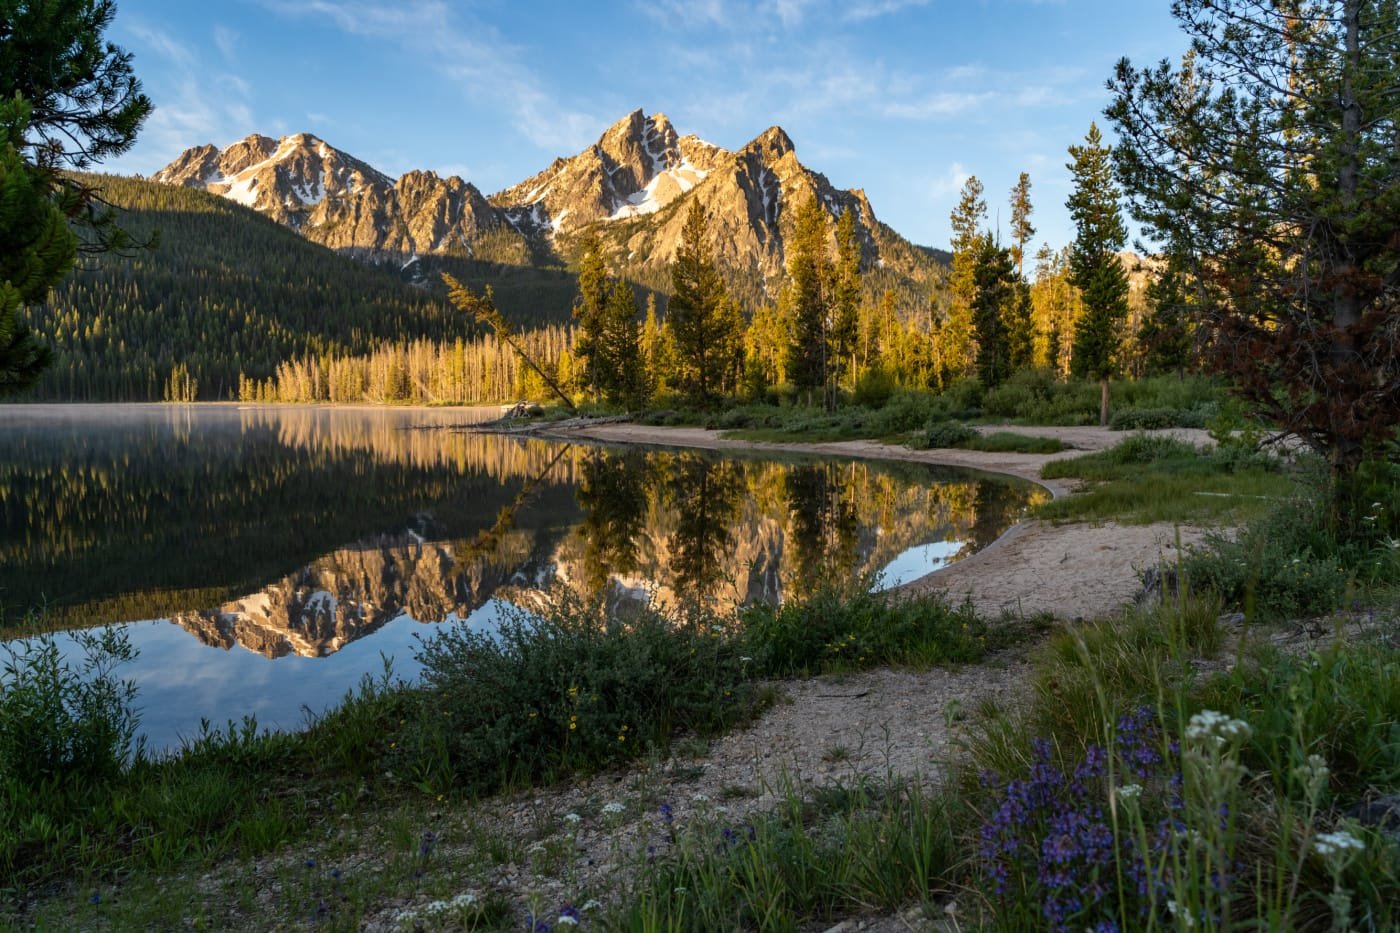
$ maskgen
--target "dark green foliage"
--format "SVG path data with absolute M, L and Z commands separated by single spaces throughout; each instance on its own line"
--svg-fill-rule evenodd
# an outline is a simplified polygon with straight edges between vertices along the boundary
M 136 717 L 132 707 L 135 687 L 113 675 L 117 665 L 132 658 L 132 650 L 123 630 L 110 628 L 71 635 L 85 655 L 78 669 L 60 657 L 60 649 L 50 635 L 5 646 L 6 659 L 0 666 L 0 785 L 10 802 L 45 786 L 81 785 L 107 780 L 121 773 L 132 753 Z
M 930 425 L 922 437 L 922 446 L 929 449 L 952 448 L 962 447 L 978 435 L 974 429 L 962 423 L 949 421 Z
M 1352 528 L 1342 528 L 1328 521 L 1332 496 L 1318 480 L 1231 538 L 1215 536 L 1188 556 L 1184 567 L 1192 587 L 1217 593 L 1232 607 L 1243 609 L 1266 621 L 1319 615 L 1341 606 L 1347 593 L 1365 585 L 1400 583 L 1400 549 L 1393 545 L 1400 533 L 1400 469 L 1388 464 L 1375 467 L 1376 476 L 1366 492 L 1375 498 L 1357 506 L 1365 511 Z
M 852 396 L 853 403 L 871 408 L 878 408 L 886 404 L 895 393 L 896 387 L 894 378 L 882 367 L 877 366 L 866 370 L 857 381 Z
M 701 405 L 712 405 L 722 392 L 732 388 L 741 370 L 741 320 L 737 307 L 728 295 L 722 278 L 705 246 L 706 215 L 699 201 L 693 199 L 671 271 L 672 295 L 667 308 L 667 323 L 674 352 L 674 386 L 690 400 Z
M 1031 184 L 1029 174 L 1021 171 L 1016 184 L 1011 191 L 1011 223 L 1010 232 L 1013 244 L 1010 248 L 1011 255 L 1016 268 L 1017 279 L 1024 280 L 1024 268 L 1025 246 L 1037 231 L 1029 219 L 1034 210 L 1030 200 Z
M 1265 651 L 1257 658 L 1204 682 L 1198 698 L 1204 708 L 1229 709 L 1252 724 L 1254 734 L 1246 749 L 1246 762 L 1254 772 L 1268 775 L 1280 792 L 1297 791 L 1295 771 L 1303 754 L 1321 754 L 1329 763 L 1333 800 L 1343 808 L 1353 805 L 1369 793 L 1400 793 L 1400 655 L 1378 646 L 1344 646 L 1339 642 L 1303 657 L 1279 651 Z M 1298 749 L 1298 737 L 1307 737 L 1307 748 Z
M 101 37 L 113 18 L 116 5 L 110 0 L 73 0 L 64 3 L 41 0 L 12 0 L 3 7 L 0 53 L 0 98 L 19 96 L 33 108 L 25 127 L 44 156 L 78 169 L 128 150 L 151 107 L 131 69 L 131 56 Z
M 976 239 L 973 254 L 973 280 L 972 319 L 978 345 L 976 370 L 982 385 L 990 389 L 1000 385 L 1013 372 L 1012 347 L 1014 343 L 1023 363 L 1028 359 L 1030 340 L 1028 307 L 1022 303 L 1029 299 L 1015 273 L 1011 253 L 1000 247 L 988 233 Z M 1013 337 L 1012 330 L 1019 327 L 1020 331 Z
M 896 664 L 928 665 L 979 660 L 988 650 L 987 638 L 1000 636 L 967 605 L 953 610 L 940 596 L 897 600 L 887 594 L 841 590 L 827 586 L 805 599 L 776 608 L 757 606 L 745 613 L 742 635 L 745 651 L 763 676 L 806 676 L 828 671 Z
M 1082 383 L 1068 383 L 1061 381 L 1053 370 L 1029 368 L 1016 372 L 1002 385 L 985 393 L 981 401 L 981 413 L 989 417 L 1017 419 L 1039 424 L 1064 425 L 1079 425 L 1092 423 L 1097 410 L 1098 394 L 1093 388 Z
M 77 255 L 77 238 L 68 228 L 65 213 L 52 198 L 45 171 L 29 164 L 19 153 L 23 143 L 21 130 L 28 111 L 22 102 L 0 102 L 0 396 L 16 393 L 33 384 L 51 361 L 53 353 L 36 339 L 21 316 L 24 306 L 41 301 L 72 267 Z
M 1400 424 L 1400 355 L 1396 355 L 1395 293 L 1400 274 L 1400 147 L 1396 146 L 1395 90 L 1400 73 L 1400 12 L 1390 0 L 1330 0 L 1306 5 L 1238 0 L 1179 0 L 1172 11 L 1192 45 L 1178 69 L 1166 61 L 1142 71 L 1121 60 L 1109 85 L 1115 99 L 1106 112 L 1118 130 L 1117 166 L 1135 218 L 1194 282 L 1212 365 L 1229 376 L 1259 415 L 1297 435 L 1330 462 L 1336 475 L 1353 472 Z
M 422 338 L 442 340 L 471 334 L 473 326 L 439 299 L 380 270 L 336 254 L 243 207 L 197 190 L 156 185 L 133 178 L 89 177 L 120 210 L 120 223 L 139 238 L 158 228 L 163 232 L 160 247 L 130 256 L 96 256 L 58 288 L 49 304 L 30 308 L 30 323 L 53 340 L 58 359 L 33 392 L 36 397 L 82 400 L 159 400 L 172 368 L 184 362 L 205 399 L 237 398 L 239 374 L 258 379 L 272 378 L 279 364 L 294 357 L 366 354 L 382 344 Z
M 737 642 L 715 631 L 722 621 L 697 608 L 676 619 L 647 608 L 624 620 L 611 615 L 601 606 L 563 597 L 541 617 L 511 610 L 494 636 L 462 628 L 446 631 L 425 642 L 420 658 L 424 665 L 422 702 L 403 741 L 402 766 L 439 789 L 452 786 L 485 793 L 516 783 L 554 780 L 572 771 L 589 771 L 626 761 L 650 749 L 664 748 L 672 736 L 686 731 L 707 735 L 752 716 L 754 697 Z
M 602 252 L 602 242 L 594 235 L 583 239 L 579 276 L 579 295 L 574 304 L 574 316 L 579 325 L 573 351 L 583 364 L 582 382 L 591 392 L 603 394 L 610 403 L 639 409 L 645 402 L 647 380 L 641 351 L 635 294 L 627 282 L 609 277 Z
M 1111 416 L 1109 428 L 1116 431 L 1135 430 L 1153 430 L 1177 427 L 1182 428 L 1204 428 L 1214 411 L 1204 408 L 1194 409 L 1161 408 L 1139 409 L 1120 409 Z
M 787 309 L 792 319 L 792 342 L 789 346 L 786 365 L 788 381 L 810 400 L 816 391 L 825 387 L 829 348 L 827 343 L 828 311 L 831 269 L 827 253 L 826 215 L 813 196 L 803 201 L 795 211 L 793 231 L 788 249 L 788 272 Z
M 1108 424 L 1108 380 L 1117 368 L 1114 356 L 1119 343 L 1119 328 L 1127 315 L 1128 281 L 1117 252 L 1126 244 L 1127 233 L 1118 208 L 1119 192 L 1112 177 L 1111 147 L 1104 145 L 1098 127 L 1092 123 L 1083 145 L 1068 148 L 1073 161 L 1067 166 L 1072 172 L 1075 186 L 1067 203 L 1078 232 L 1070 254 L 1071 282 L 1080 290 L 1084 311 L 1076 323 L 1071 368 L 1075 376 L 1099 380 L 1102 386 L 1100 424 Z

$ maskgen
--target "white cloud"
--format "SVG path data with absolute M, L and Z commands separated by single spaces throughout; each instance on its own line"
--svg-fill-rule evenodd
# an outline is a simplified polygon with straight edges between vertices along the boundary
M 251 104 L 252 91 L 247 80 L 236 74 L 209 69 L 192 48 L 164 31 L 144 23 L 128 24 L 127 31 L 133 38 L 130 51 L 146 60 L 155 59 L 168 73 L 164 93 L 153 97 L 154 111 L 142 127 L 140 155 L 130 154 L 103 166 L 107 171 L 133 171 L 150 174 L 164 166 L 186 148 L 206 143 L 223 145 L 256 129 Z
M 845 10 L 844 17 L 847 21 L 862 21 L 896 13 L 909 8 L 926 6 L 929 0 L 860 0 L 849 5 Z
M 570 109 L 547 92 L 534 72 L 520 60 L 524 57 L 486 24 L 472 23 L 469 29 L 458 23 L 451 5 L 435 0 L 410 0 L 391 7 L 367 0 L 287 0 L 265 3 L 277 13 L 324 18 L 344 32 L 390 42 L 425 59 L 427 64 L 448 80 L 458 83 L 468 96 L 497 106 L 525 137 L 541 147 L 577 149 L 590 142 L 600 128 L 595 116 Z
M 928 190 L 934 198 L 939 199 L 958 193 L 973 174 L 960 162 L 954 161 L 944 173 L 934 178 L 928 186 Z
M 215 44 L 227 62 L 232 63 L 237 59 L 236 50 L 239 34 L 235 31 L 222 25 L 215 25 L 213 34 Z

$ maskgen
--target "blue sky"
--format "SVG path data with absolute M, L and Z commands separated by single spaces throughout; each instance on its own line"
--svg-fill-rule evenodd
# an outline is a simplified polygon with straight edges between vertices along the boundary
M 1104 81 L 1124 54 L 1140 65 L 1180 55 L 1186 45 L 1163 0 L 677 0 L 548 3 L 505 0 L 204 0 L 120 0 L 109 37 L 134 55 L 134 65 L 157 109 L 131 152 L 106 166 L 110 171 L 151 173 L 188 147 L 209 142 L 222 146 L 253 132 L 276 136 L 305 130 L 395 176 L 414 167 L 463 176 L 489 195 L 542 169 L 556 156 L 577 153 L 632 109 L 667 113 L 678 130 L 734 150 L 775 123 L 789 131 L 801 160 L 840 187 L 864 187 L 879 218 L 918 243 L 947 246 L 949 212 L 968 173 L 985 182 L 992 223 L 1008 221 L 1007 195 L 1020 170 L 1031 172 L 1036 240 L 1062 246 L 1073 234 L 1064 203 L 1069 187 L 1066 146 L 1079 141 L 1108 101 Z

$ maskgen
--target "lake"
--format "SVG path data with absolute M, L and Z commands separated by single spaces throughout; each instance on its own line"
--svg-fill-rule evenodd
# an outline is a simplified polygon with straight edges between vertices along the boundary
M 868 577 L 876 587 L 907 582 L 989 545 L 1047 495 L 1032 483 L 924 464 L 795 456 L 761 457 L 675 449 L 602 446 L 476 433 L 469 424 L 495 416 L 495 409 L 352 409 L 268 406 L 0 405 L 0 633 L 122 624 L 140 655 L 120 670 L 138 685 L 143 734 L 154 751 L 176 747 L 206 719 L 217 725 L 251 715 L 267 728 L 296 729 L 389 661 L 396 676 L 413 679 L 418 638 L 452 622 L 489 630 L 504 612 L 537 609 L 557 586 L 604 598 L 614 605 L 701 597 L 723 609 L 798 596 L 829 580 Z

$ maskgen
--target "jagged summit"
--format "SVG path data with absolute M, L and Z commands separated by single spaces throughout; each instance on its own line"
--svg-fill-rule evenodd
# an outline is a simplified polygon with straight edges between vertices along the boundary
M 683 205 L 698 199 L 710 217 L 711 246 L 730 280 L 752 304 L 764 299 L 784 270 L 785 217 L 794 199 L 816 196 L 832 216 L 854 209 L 868 263 L 889 269 L 922 289 L 937 276 L 934 259 L 879 223 L 862 190 L 841 190 L 799 161 L 792 138 L 779 126 L 771 127 L 734 152 L 689 135 L 681 136 L 665 114 L 636 109 L 607 128 L 592 145 L 574 155 L 554 159 L 546 169 L 487 198 L 460 177 L 443 178 L 430 171 L 410 171 L 395 180 L 311 134 L 302 132 L 275 140 L 255 133 L 221 150 L 209 144 L 188 150 L 152 178 L 160 182 L 203 188 L 248 206 L 329 247 L 361 255 L 400 258 L 438 254 L 481 256 L 517 264 L 567 262 L 579 233 L 601 234 L 615 268 L 664 287 L 664 270 L 674 256 L 684 221 Z

